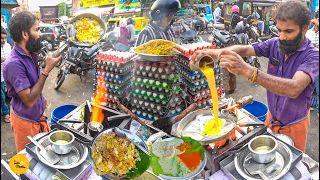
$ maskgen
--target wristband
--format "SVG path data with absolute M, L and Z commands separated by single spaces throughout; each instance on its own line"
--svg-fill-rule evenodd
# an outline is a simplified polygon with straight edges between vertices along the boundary
M 257 74 L 257 68 L 254 68 L 253 71 L 252 75 L 250 79 L 250 80 L 253 84 L 256 80 Z
M 49 73 L 47 72 L 41 71 L 41 74 L 45 76 L 46 77 L 50 76 L 49 75 Z

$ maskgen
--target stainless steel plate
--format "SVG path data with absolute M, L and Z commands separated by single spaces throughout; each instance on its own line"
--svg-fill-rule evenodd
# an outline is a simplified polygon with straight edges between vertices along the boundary
M 140 137 L 128 130 L 124 129 L 122 129 L 126 135 L 126 136 L 132 140 L 137 144 L 138 144 L 144 148 L 148 150 L 148 148 L 146 144 Z M 92 166 L 93 168 L 94 164 L 92 157 L 92 153 L 91 148 L 94 144 L 96 140 L 97 139 L 101 136 L 105 134 L 106 134 L 110 133 L 114 131 L 114 128 L 110 128 L 102 131 L 97 135 L 95 137 L 91 142 L 90 144 L 89 155 L 89 159 Z M 107 173 L 109 174 L 101 175 L 102 178 L 107 179 L 122 179 L 118 177 L 111 173 Z
M 141 61 L 145 61 L 160 62 L 166 62 L 171 61 L 177 58 L 178 52 L 177 54 L 167 55 L 156 55 L 150 54 L 140 53 L 133 51 L 134 53 L 138 54 L 137 60 Z
M 204 116 L 212 116 L 213 118 L 212 109 L 210 108 L 204 108 L 202 109 L 196 110 L 190 113 L 179 122 L 177 129 L 177 133 L 180 137 L 184 136 L 184 133 L 186 129 L 196 121 L 197 121 L 197 116 L 203 115 Z M 227 119 L 222 119 L 226 122 L 222 128 L 222 132 L 217 135 L 213 135 L 207 136 L 203 135 L 203 139 L 200 140 L 198 137 L 193 137 L 189 135 L 191 138 L 196 139 L 200 144 L 204 145 L 224 139 L 231 133 L 235 126 L 235 122 L 231 120 Z M 194 129 L 199 131 L 200 134 L 202 130 L 198 130 L 204 127 L 205 123 L 201 122 L 198 123 L 194 123 L 197 124 L 202 127 L 195 127 Z
M 89 47 L 94 46 L 90 44 L 85 42 L 79 42 L 76 37 L 76 33 L 77 31 L 74 27 L 75 23 L 79 20 L 83 18 L 87 18 L 95 20 L 98 22 L 101 28 L 101 33 L 100 31 L 101 37 L 95 44 L 99 42 L 103 37 L 104 39 L 105 33 L 106 32 L 105 29 L 106 29 L 105 26 L 104 22 L 98 17 L 96 15 L 89 13 L 84 13 L 77 16 L 70 20 L 67 26 L 66 31 L 67 36 L 70 40 L 71 41 L 76 44 L 76 45 L 85 47 Z
M 290 148 L 283 143 L 279 141 L 278 140 L 278 145 L 276 151 L 276 158 L 271 162 L 267 164 L 264 164 L 267 166 L 271 164 L 276 163 L 280 166 L 278 167 L 277 167 L 275 171 L 270 174 L 267 174 L 270 179 L 273 180 L 277 180 L 281 178 L 283 176 L 290 170 L 292 162 L 293 156 L 291 151 Z M 246 148 L 241 151 L 241 152 L 237 153 L 234 159 L 235 167 L 238 173 L 244 178 L 248 180 L 257 180 L 262 178 L 258 175 L 251 175 L 244 167 L 246 163 L 256 163 L 259 167 L 259 163 L 257 163 L 252 159 L 251 153 L 247 145 Z
M 88 153 L 88 148 L 76 140 L 76 141 L 73 142 L 72 146 L 72 150 L 67 154 L 62 155 L 56 154 L 60 157 L 60 161 L 56 164 L 52 164 L 45 160 L 40 154 L 40 149 L 38 148 L 36 148 L 36 153 L 40 161 L 50 167 L 58 169 L 71 169 L 76 167 L 82 163 L 87 159 Z M 51 149 L 51 144 L 48 139 L 48 136 L 47 136 L 43 138 L 38 142 L 46 149 Z

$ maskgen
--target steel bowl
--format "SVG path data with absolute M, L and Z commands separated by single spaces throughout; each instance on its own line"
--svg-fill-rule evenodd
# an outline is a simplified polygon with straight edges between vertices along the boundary
M 58 130 L 51 133 L 48 138 L 51 144 L 51 147 L 54 152 L 58 154 L 65 154 L 69 153 L 72 149 L 72 143 L 74 142 L 75 138 L 73 134 L 71 132 L 62 130 Z
M 274 138 L 268 135 L 262 135 L 252 138 L 248 144 L 248 147 L 252 154 L 252 157 L 256 162 L 265 164 L 271 162 L 276 156 L 276 150 L 278 145 L 278 141 Z

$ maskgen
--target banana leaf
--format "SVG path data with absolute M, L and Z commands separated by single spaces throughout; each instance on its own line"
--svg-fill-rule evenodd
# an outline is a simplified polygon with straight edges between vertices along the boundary
M 131 169 L 125 178 L 126 179 L 131 179 L 137 177 L 141 175 L 149 168 L 151 161 L 151 157 L 143 152 L 139 149 L 136 147 L 137 151 L 138 150 L 140 157 L 141 160 L 136 162 L 136 167 Z

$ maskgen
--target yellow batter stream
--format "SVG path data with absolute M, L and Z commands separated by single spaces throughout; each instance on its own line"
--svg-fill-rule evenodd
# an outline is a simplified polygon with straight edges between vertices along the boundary
M 210 91 L 212 99 L 212 109 L 214 117 L 214 119 L 207 122 L 204 128 L 202 133 L 205 135 L 216 135 L 220 133 L 221 129 L 221 128 L 224 124 L 224 122 L 222 119 L 218 118 L 218 96 L 215 79 L 214 71 L 212 67 L 210 66 L 200 67 L 201 72 L 205 75 L 205 76 L 208 82 L 208 84 Z

